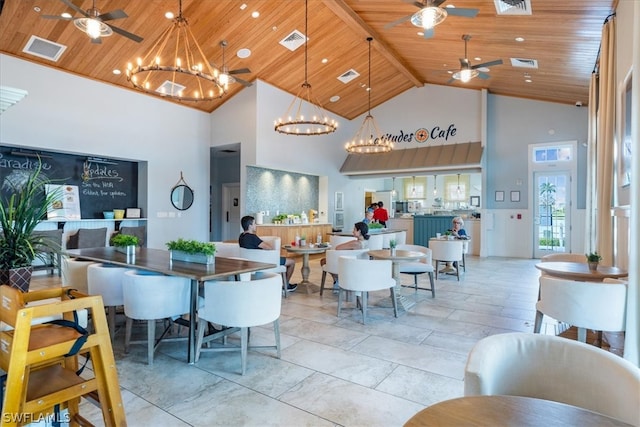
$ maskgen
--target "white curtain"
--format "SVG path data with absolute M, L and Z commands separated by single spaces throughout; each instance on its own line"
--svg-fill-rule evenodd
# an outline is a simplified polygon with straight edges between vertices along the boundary
M 598 75 L 595 71 L 591 76 L 589 91 L 588 118 L 589 124 L 587 142 L 587 179 L 585 231 L 585 250 L 590 253 L 597 250 L 596 242 L 597 228 L 596 214 L 597 208 L 596 164 L 597 122 L 598 100 Z

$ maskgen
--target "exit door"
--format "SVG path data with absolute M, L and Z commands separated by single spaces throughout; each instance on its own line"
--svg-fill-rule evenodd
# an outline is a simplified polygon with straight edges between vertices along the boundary
M 231 183 L 229 184 L 223 184 L 222 191 L 222 224 L 222 241 L 237 239 L 241 231 L 240 216 L 240 183 Z
M 534 244 L 534 258 L 540 258 L 545 255 L 553 253 L 571 253 L 570 241 L 571 223 L 571 176 L 568 171 L 556 171 L 551 173 L 547 172 L 535 172 L 533 181 L 534 207 L 535 211 L 534 216 L 533 238 Z

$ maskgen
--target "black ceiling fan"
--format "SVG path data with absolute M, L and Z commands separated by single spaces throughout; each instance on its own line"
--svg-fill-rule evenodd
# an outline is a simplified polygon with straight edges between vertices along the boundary
M 240 74 L 244 74 L 251 73 L 250 68 L 243 68 L 232 70 L 228 70 L 225 60 L 225 49 L 228 45 L 227 40 L 223 40 L 219 43 L 222 48 L 222 68 L 221 72 L 228 76 L 229 83 L 237 82 L 241 84 L 246 87 L 252 86 L 252 83 L 236 77 L 236 75 Z
M 449 84 L 459 79 L 463 84 L 476 77 L 483 79 L 488 79 L 490 75 L 478 69 L 483 68 L 487 68 L 495 65 L 499 65 L 503 63 L 502 59 L 499 59 L 478 64 L 472 65 L 468 58 L 467 51 L 467 44 L 471 37 L 471 35 L 466 34 L 462 36 L 465 44 L 465 54 L 464 58 L 460 58 L 461 69 L 449 71 L 453 73 L 452 78 L 447 83 Z
M 110 36 L 114 32 L 130 39 L 136 42 L 141 42 L 143 38 L 106 22 L 112 20 L 126 18 L 129 16 L 121 9 L 114 10 L 106 13 L 102 13 L 96 7 L 94 0 L 91 8 L 85 11 L 77 6 L 69 0 L 59 0 L 77 13 L 82 14 L 82 17 L 68 17 L 52 15 L 43 15 L 42 17 L 46 19 L 73 20 L 75 26 L 88 35 L 91 39 L 92 43 L 100 44 L 102 37 Z
M 472 18 L 478 15 L 479 9 L 448 7 L 439 7 L 447 0 L 423 0 L 419 1 L 411 0 L 403 0 L 403 2 L 412 4 L 420 9 L 418 12 L 405 16 L 397 20 L 385 25 L 384 29 L 389 29 L 399 24 L 409 21 L 414 25 L 423 29 L 424 37 L 426 39 L 432 38 L 435 34 L 434 27 L 446 19 L 448 15 Z

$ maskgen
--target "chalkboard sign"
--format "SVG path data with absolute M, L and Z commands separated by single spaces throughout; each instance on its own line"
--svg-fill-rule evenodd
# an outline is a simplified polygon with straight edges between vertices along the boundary
M 81 218 L 86 219 L 103 218 L 103 211 L 110 211 L 114 209 L 124 209 L 138 206 L 138 162 L 114 160 L 84 155 L 76 155 L 4 146 L 0 146 L 0 182 L 2 186 L 0 190 L 3 196 L 11 195 L 12 184 L 24 182 L 32 171 L 38 167 L 38 154 L 42 163 L 41 174 L 53 184 L 78 186 L 80 202 Z

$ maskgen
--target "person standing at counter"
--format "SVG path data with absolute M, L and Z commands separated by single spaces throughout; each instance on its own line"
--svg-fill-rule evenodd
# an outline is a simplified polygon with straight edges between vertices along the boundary
M 248 249 L 276 250 L 280 248 L 275 248 L 269 243 L 264 241 L 258 237 L 256 233 L 257 229 L 254 216 L 245 216 L 241 218 L 241 225 L 244 231 L 240 235 L 238 241 L 240 247 Z M 280 257 L 280 265 L 284 265 L 286 268 L 287 291 L 292 292 L 297 289 L 297 284 L 289 283 L 295 268 L 295 262 L 292 258 Z
M 372 208 L 368 208 L 366 212 L 365 213 L 365 217 L 362 222 L 366 224 L 370 224 L 373 220 L 373 214 L 374 210 Z
M 384 205 L 382 201 L 379 201 L 377 204 L 378 208 L 374 210 L 373 215 L 373 219 L 385 227 L 386 227 L 386 222 L 389 218 L 387 210 L 383 207 Z

